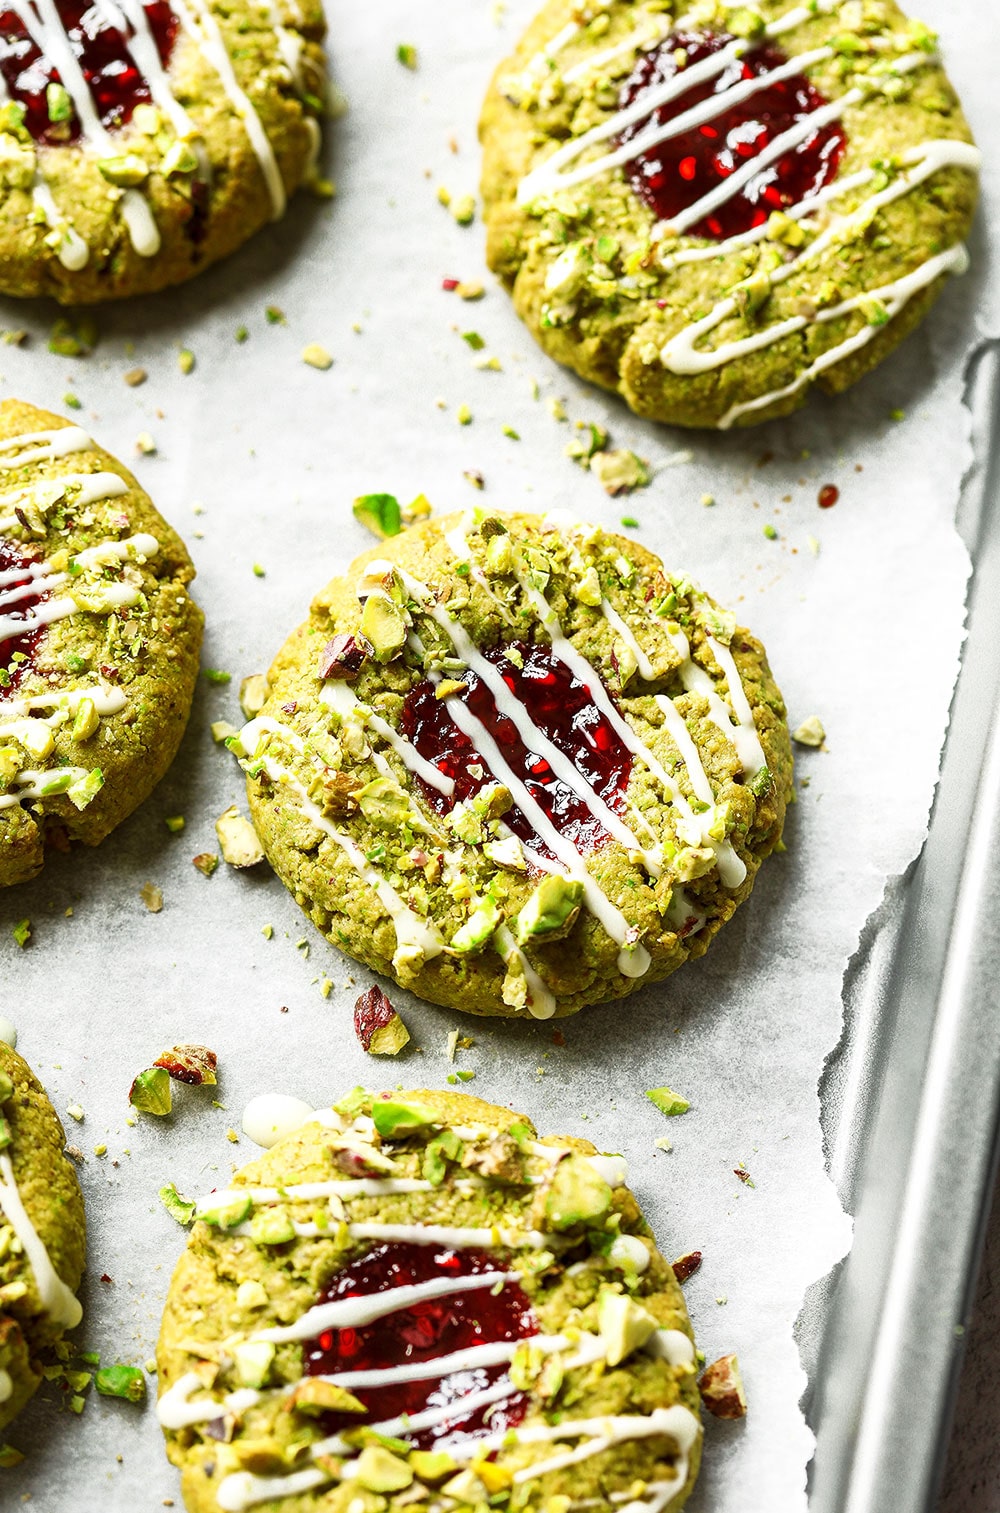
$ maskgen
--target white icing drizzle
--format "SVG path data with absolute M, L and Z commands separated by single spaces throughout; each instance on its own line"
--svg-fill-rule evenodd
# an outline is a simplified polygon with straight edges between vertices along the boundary
M 461 1293 L 490 1289 L 519 1279 L 519 1273 L 499 1270 L 464 1276 L 443 1276 L 420 1283 L 394 1287 L 369 1296 L 343 1299 L 318 1305 L 309 1309 L 291 1324 L 260 1330 L 250 1336 L 251 1341 L 279 1343 L 310 1340 L 329 1330 L 363 1327 L 398 1311 L 430 1299 Z M 433 1239 L 421 1243 L 443 1243 Z M 405 1226 L 422 1230 L 426 1226 Z
M 590 875 L 579 850 L 561 834 L 504 757 L 497 741 L 461 699 L 452 694 L 443 702 L 453 723 L 470 739 L 494 778 L 505 785 L 542 842 L 563 864 L 569 876 L 582 884 L 587 907 L 611 938 L 620 948 L 618 968 L 627 977 L 642 977 L 650 967 L 650 957 L 644 946 L 631 940 L 632 932 L 627 920 Z M 459 656 L 488 683 L 500 710 L 525 726 L 522 736 L 534 751 L 540 749 L 544 738 L 497 674 L 498 688 L 493 687 L 495 669 L 479 653 L 459 622 L 452 621 L 443 607 L 438 605 L 430 588 L 402 569 L 397 568 L 406 589 L 446 633 Z M 374 563 L 369 569 L 370 574 L 379 570 Z M 578 792 L 578 778 L 573 785 Z
M 870 299 L 881 299 L 885 304 L 890 319 L 894 318 L 916 294 L 929 287 L 939 278 L 949 273 L 960 275 L 967 271 L 970 260 L 966 247 L 960 244 L 928 260 L 915 270 L 890 284 L 848 300 L 839 305 L 819 312 L 815 319 L 820 322 L 828 322 L 860 308 Z M 880 327 L 867 323 L 857 333 L 825 352 L 786 386 L 752 400 L 734 404 L 718 424 L 721 431 L 731 428 L 739 418 L 797 393 L 838 362 L 867 346 L 878 334 Z
M 417 774 L 428 784 L 447 797 L 454 793 L 454 781 L 443 774 L 434 764 L 426 760 L 408 740 L 377 714 L 365 707 L 364 724 L 390 746 L 408 770 Z M 350 686 L 344 680 L 332 679 L 325 682 L 320 696 L 323 703 L 345 716 L 357 709 L 360 703 Z
M 736 748 L 736 753 L 747 777 L 753 778 L 767 763 L 750 707 L 731 651 L 713 636 L 708 636 L 708 644 L 727 681 L 732 710 L 719 693 L 708 673 L 693 659 L 688 639 L 679 628 L 670 636 L 682 660 L 677 673 L 687 692 L 699 694 L 708 703 L 708 717 Z
M 536 1230 L 518 1232 L 492 1227 L 462 1227 L 376 1223 L 356 1223 L 348 1226 L 351 1238 L 405 1242 L 447 1247 L 452 1249 L 501 1247 L 512 1250 L 524 1249 L 541 1250 L 552 1248 L 553 1237 Z
M 518 946 L 509 928 L 502 924 L 493 934 L 493 945 L 508 966 L 515 962 L 525 980 L 527 990 L 526 1005 L 531 1016 L 540 1020 L 550 1019 L 554 1015 L 557 1005 L 556 998 L 537 971 L 533 967 L 524 953 Z
M 19 434 L 0 441 L 0 469 L 7 471 L 40 462 L 51 461 L 76 452 L 86 451 L 93 446 L 93 440 L 84 430 L 75 426 L 65 426 L 50 430 Z M 22 454 L 11 457 L 2 454 Z
M 188 113 L 176 98 L 171 87 L 167 73 L 161 62 L 158 48 L 145 10 L 140 0 L 99 0 L 98 8 L 107 14 L 111 22 L 127 39 L 127 45 L 149 88 L 151 98 L 170 120 L 178 137 L 189 142 L 198 135 L 197 128 Z
M 83 1311 L 78 1299 L 56 1272 L 45 1246 L 31 1221 L 19 1193 L 10 1157 L 6 1152 L 0 1152 L 0 1208 L 14 1232 L 30 1264 L 44 1311 L 55 1324 L 66 1329 L 74 1328 L 81 1320 Z
M 585 165 L 574 174 L 562 174 L 562 168 L 585 152 L 646 118 L 664 105 L 698 85 L 718 76 L 754 44 L 754 40 L 737 38 L 718 52 L 679 72 L 580 136 L 567 142 L 522 180 L 517 193 L 518 203 L 525 204 L 538 197 L 610 170 L 620 162 L 627 162 L 644 149 L 633 141 L 626 148 Z M 772 39 L 821 13 L 833 10 L 840 0 L 821 0 L 813 9 L 798 7 L 764 27 L 764 34 Z M 713 108 L 686 124 L 693 126 L 723 111 L 734 101 L 743 97 L 738 83 L 733 89 L 713 96 L 704 104 Z M 673 134 L 670 125 L 656 141 Z M 704 106 L 684 115 L 693 116 Z M 762 158 L 752 160 L 763 167 Z M 800 58 L 799 71 L 804 66 Z
M 159 546 L 155 537 L 144 532 L 122 541 L 108 540 L 78 553 L 73 560 L 82 568 L 97 568 L 131 560 L 144 560 L 158 552 Z M 25 616 L 0 614 L 0 641 L 23 634 L 55 621 L 82 613 L 81 608 L 74 598 L 66 596 L 41 603 Z M 45 593 L 72 580 L 70 573 L 52 571 L 48 563 L 43 563 L 31 572 L 32 582 L 24 587 L 11 589 L 5 594 L 0 593 L 0 611 L 30 594 Z M 139 586 L 126 583 L 102 583 L 99 588 L 102 598 L 109 608 L 131 606 L 140 599 L 142 591 Z M 12 574 L 3 575 L 10 581 Z
M 266 754 L 257 758 L 272 781 L 295 792 L 298 804 L 305 816 L 315 828 L 331 838 L 341 849 L 356 872 L 376 894 L 385 912 L 391 919 L 396 935 L 396 949 L 392 963 L 397 969 L 418 957 L 425 961 L 444 951 L 444 941 L 435 925 L 412 910 L 374 865 L 370 864 L 351 836 L 334 825 L 310 798 L 305 788 L 290 771 Z M 257 719 L 243 728 L 241 739 L 244 749 L 252 755 L 255 751 L 259 732 L 273 727 L 301 749 L 299 739 L 278 723 Z
M 42 175 L 40 167 L 36 167 L 31 189 L 33 203 L 42 214 L 47 226 L 58 233 L 60 237 L 57 255 L 59 261 L 69 272 L 78 272 L 86 266 L 90 253 L 89 245 L 71 225 L 59 209 L 48 184 Z
M 214 69 L 235 112 L 242 122 L 261 169 L 272 204 L 272 220 L 280 219 L 286 207 L 286 195 L 280 169 L 272 146 L 259 115 L 252 102 L 238 82 L 219 26 L 208 4 L 203 0 L 191 0 L 191 8 L 182 0 L 175 0 L 173 8 L 185 29 L 194 39 Z
M 789 317 L 749 336 L 711 349 L 699 348 L 698 343 L 739 310 L 734 295 L 717 302 L 712 311 L 671 338 L 661 350 L 661 360 L 670 371 L 687 376 L 712 370 L 738 357 L 759 351 L 814 322 L 822 323 L 842 317 L 869 299 L 884 297 L 897 304 L 894 315 L 922 284 L 919 280 L 924 266 L 884 289 L 866 291 L 852 299 L 817 312 L 813 318 L 802 315 Z M 913 165 L 886 188 L 868 198 L 846 216 L 835 217 L 829 226 L 796 257 L 782 264 L 767 275 L 771 289 L 799 275 L 803 269 L 867 222 L 873 213 L 903 197 L 946 166 L 959 166 L 975 171 L 982 160 L 979 150 L 967 143 L 945 139 L 924 143 L 913 153 Z M 939 256 L 956 258 L 955 271 L 961 270 L 964 249 L 958 246 Z M 719 246 L 715 252 L 725 252 L 725 246 Z

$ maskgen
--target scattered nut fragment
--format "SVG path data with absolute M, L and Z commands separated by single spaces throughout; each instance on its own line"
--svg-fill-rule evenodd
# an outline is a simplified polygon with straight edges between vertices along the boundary
M 129 1091 L 129 1103 L 140 1112 L 161 1116 L 169 1115 L 172 1106 L 171 1080 L 168 1071 L 159 1067 L 153 1067 L 140 1072 L 133 1081 Z
M 819 748 L 825 743 L 826 733 L 823 725 L 818 716 L 812 715 L 802 722 L 792 734 L 792 739 L 798 744 L 814 748 Z
M 652 472 L 648 463 L 628 449 L 600 450 L 590 460 L 590 469 L 597 477 L 605 491 L 613 497 L 630 492 L 638 488 L 648 486 L 652 479 Z
M 376 984 L 369 989 L 358 997 L 354 1011 L 354 1029 L 359 1041 L 366 1052 L 373 1055 L 397 1055 L 411 1039 L 408 1030 L 386 995 Z
M 217 870 L 219 863 L 219 855 L 212 853 L 200 853 L 191 859 L 193 865 L 203 876 L 210 877 Z
M 214 743 L 220 744 L 239 734 L 238 729 L 229 722 L 224 720 L 213 722 L 210 727 L 211 736 Z
M 699 1269 L 702 1263 L 702 1251 L 695 1250 L 684 1254 L 673 1261 L 672 1267 L 676 1279 L 679 1283 L 683 1283 Z
M 477 301 L 485 296 L 486 291 L 484 285 L 478 281 L 459 281 L 455 286 L 455 291 L 462 300 L 469 301 Z
M 152 913 L 161 912 L 163 907 L 163 898 L 162 889 L 148 881 L 140 890 L 140 896 L 147 910 Z
M 715 1416 L 722 1419 L 733 1420 L 745 1417 L 747 1412 L 747 1403 L 737 1356 L 733 1354 L 722 1357 L 709 1365 L 699 1380 L 698 1386 L 706 1409 Z
M 646 1095 L 658 1110 L 668 1116 L 677 1116 L 687 1112 L 690 1106 L 689 1102 L 679 1095 L 673 1092 L 669 1087 L 664 1086 L 647 1091 Z
M 262 709 L 267 699 L 269 692 L 269 687 L 265 674 L 252 674 L 243 679 L 240 684 L 239 697 L 240 705 L 243 713 L 248 720 L 253 719 Z
M 366 660 L 373 655 L 373 647 L 364 637 L 342 633 L 333 637 L 321 651 L 316 675 L 322 679 L 333 679 L 349 682 L 354 680 L 362 669 Z
M 259 864 L 264 858 L 264 852 L 256 833 L 248 820 L 238 812 L 237 806 L 233 805 L 219 817 L 215 826 L 223 859 L 229 865 L 238 869 L 248 868 Z
M 136 439 L 136 448 L 139 453 L 143 455 L 155 455 L 157 451 L 157 446 L 152 435 L 148 432 L 141 432 Z
M 192 1044 L 181 1044 L 173 1047 L 159 1056 L 152 1065 L 166 1070 L 171 1078 L 189 1085 L 216 1085 L 217 1055 L 206 1047 Z
M 127 371 L 124 375 L 124 380 L 127 385 L 131 387 L 137 387 L 145 383 L 148 377 L 147 371 L 141 367 L 137 367 Z
M 318 370 L 325 371 L 332 367 L 334 359 L 325 347 L 317 343 L 310 343 L 302 350 L 301 358 L 304 363 Z

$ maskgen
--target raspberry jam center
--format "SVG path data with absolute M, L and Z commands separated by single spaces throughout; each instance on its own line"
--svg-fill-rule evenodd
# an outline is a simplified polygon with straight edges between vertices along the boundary
M 538 1333 L 538 1323 L 528 1299 L 517 1283 L 507 1282 L 496 1294 L 489 1288 L 436 1297 L 399 1310 L 366 1326 L 325 1332 L 305 1349 L 305 1368 L 308 1375 L 379 1369 L 428 1362 L 477 1346 L 519 1340 Z M 325 1413 L 323 1424 L 329 1434 L 452 1405 L 456 1410 L 435 1426 L 407 1433 L 407 1438 L 423 1449 L 456 1435 L 479 1436 L 513 1427 L 523 1419 L 528 1403 L 527 1395 L 513 1388 L 496 1402 L 465 1411 L 462 1401 L 508 1378 L 507 1364 L 451 1370 L 443 1375 L 373 1387 L 348 1388 L 369 1410 L 368 1414 Z M 497 1258 L 484 1252 L 451 1250 L 407 1243 L 388 1243 L 349 1264 L 334 1277 L 319 1301 L 323 1303 L 377 1294 L 388 1289 L 449 1276 L 458 1279 L 498 1269 Z
M 14 544 L 0 536 L 0 698 L 14 690 L 32 665 L 36 648 L 45 628 L 40 626 L 23 634 L 6 635 L 7 622 L 28 617 L 49 595 L 29 589 L 33 580 L 29 570 L 35 563 Z
M 586 688 L 546 645 L 515 644 L 524 667 L 517 666 L 501 647 L 486 651 L 482 655 L 498 669 L 512 695 L 525 708 L 534 724 L 572 763 L 613 812 L 622 813 L 632 764 L 631 754 Z M 465 673 L 463 702 L 496 740 L 506 761 L 560 833 L 580 851 L 592 851 L 610 840 L 607 830 L 576 792 L 554 773 L 548 760 L 525 745 L 511 718 L 498 709 L 492 693 L 472 670 Z M 444 701 L 436 698 L 433 685 L 426 680 L 410 692 L 403 707 L 402 732 L 427 760 L 455 782 L 454 794 L 449 797 L 421 782 L 426 799 L 439 813 L 447 814 L 457 802 L 470 799 L 495 779 L 472 742 L 452 721 Z M 532 851 L 550 854 L 521 810 L 515 806 L 502 820 Z
M 762 153 L 774 140 L 828 102 L 803 74 L 795 74 L 763 87 L 744 100 L 727 106 L 721 97 L 717 116 L 640 154 L 625 167 L 632 188 L 661 220 L 669 222 L 717 187 L 747 162 Z M 834 122 L 812 131 L 801 143 L 753 176 L 741 189 L 687 230 L 694 235 L 718 240 L 741 234 L 765 222 L 773 211 L 785 210 L 815 193 L 835 177 L 846 147 L 846 136 L 840 123 Z M 626 108 L 651 89 L 674 78 L 685 69 L 720 51 L 735 39 L 725 34 L 675 32 L 656 49 L 642 55 L 620 91 L 619 108 Z M 716 75 L 677 96 L 622 132 L 618 143 L 627 143 L 654 123 L 665 125 L 712 96 L 722 97 L 741 82 L 769 74 L 788 61 L 781 49 L 767 43 L 751 48 Z
M 134 31 L 127 23 L 125 32 L 114 26 L 102 9 L 83 0 L 54 0 L 69 47 L 83 73 L 99 119 L 108 130 L 123 126 L 131 119 L 135 106 L 151 100 L 150 88 L 128 48 Z M 82 125 L 74 108 L 59 97 L 59 91 L 49 94 L 48 85 L 65 83 L 52 61 L 15 11 L 0 10 L 0 70 L 11 98 L 25 106 L 25 125 L 34 140 L 51 146 L 79 140 Z M 143 6 L 162 65 L 167 66 L 179 23 L 166 0 L 153 0 Z

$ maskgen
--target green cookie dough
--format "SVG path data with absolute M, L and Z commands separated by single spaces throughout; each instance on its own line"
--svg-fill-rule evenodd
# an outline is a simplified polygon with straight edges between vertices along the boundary
M 359 1088 L 236 1174 L 228 1191 L 207 1196 L 169 1288 L 158 1348 L 159 1414 L 189 1513 L 267 1506 L 269 1513 L 386 1513 L 445 1494 L 449 1507 L 561 1511 L 582 1501 L 606 1511 L 642 1495 L 641 1508 L 677 1513 L 691 1492 L 700 1463 L 701 1435 L 693 1337 L 680 1288 L 627 1187 L 621 1158 L 599 1156 L 589 1141 L 538 1139 L 526 1118 L 469 1096 L 423 1091 L 374 1097 Z M 399 1309 L 421 1304 L 419 1296 L 388 1303 L 384 1289 L 406 1284 L 415 1253 L 429 1297 L 457 1297 L 472 1267 L 485 1272 L 495 1298 L 516 1283 L 538 1322 L 494 1359 L 493 1399 L 502 1403 L 515 1387 L 527 1400 L 508 1432 L 460 1428 L 422 1449 L 413 1443 L 424 1405 L 455 1401 L 455 1414 L 472 1411 L 483 1377 L 463 1376 L 444 1398 L 434 1375 L 410 1384 L 410 1425 L 380 1412 L 381 1393 L 367 1407 L 351 1394 L 350 1374 L 306 1374 L 308 1339 L 328 1348 L 347 1324 L 310 1316 L 343 1268 L 385 1267 L 366 1288 L 376 1346 L 394 1378 L 405 1354 L 417 1360 L 451 1357 L 451 1372 L 465 1370 L 446 1334 L 424 1334 L 425 1346 L 387 1345 L 385 1334 Z M 346 1409 L 352 1416 L 331 1443 L 322 1408 Z M 359 1346 L 352 1329 L 341 1356 L 346 1367 Z M 412 1340 L 417 1326 L 403 1322 L 399 1332 Z M 487 1348 L 502 1336 L 483 1332 Z
M 314 176 L 326 90 L 322 42 L 325 26 L 320 0 L 277 0 L 273 7 L 250 0 L 191 0 L 175 9 L 175 39 L 164 69 L 148 16 L 140 5 L 125 6 L 131 22 L 129 52 L 103 17 L 101 39 L 112 55 L 121 54 L 122 67 L 138 69 L 140 101 L 127 117 L 97 119 L 93 95 L 83 77 L 62 69 L 62 83 L 48 84 L 49 118 L 43 140 L 32 139 L 18 93 L 0 108 L 0 292 L 18 297 L 50 295 L 65 304 L 80 305 L 151 292 L 182 282 L 235 250 L 267 222 L 281 217 L 289 195 Z M 32 32 L 46 60 L 70 50 L 57 7 Z
M 617 0 L 596 4 L 548 0 L 510 57 L 497 69 L 480 120 L 488 262 L 511 289 L 516 309 L 550 356 L 624 399 L 639 416 L 686 427 L 740 427 L 788 414 L 804 403 L 812 386 L 839 393 L 876 366 L 921 321 L 952 274 L 967 266 L 964 246 L 976 203 L 978 156 L 958 101 L 938 61 L 930 29 L 908 21 L 893 0 L 823 0 L 794 10 L 795 25 L 780 24 L 793 13 L 793 0 L 761 0 L 752 6 L 706 0 Z M 617 119 L 621 86 L 645 51 L 665 41 L 672 31 L 737 35 L 749 47 L 766 36 L 766 27 L 789 60 L 810 55 L 802 72 L 829 102 L 845 101 L 841 117 L 847 140 L 833 191 L 777 212 L 750 233 L 718 241 L 663 223 L 631 187 L 622 163 L 573 183 L 570 175 L 614 151 L 618 130 L 598 140 L 602 125 Z M 599 134 L 574 154 L 572 144 L 592 130 Z M 564 153 L 554 169 L 545 166 L 558 150 Z
M 85 1257 L 85 1222 L 83 1202 L 75 1171 L 64 1153 L 65 1140 L 61 1124 L 44 1091 L 22 1058 L 0 1041 L 0 1430 L 25 1406 L 41 1382 L 44 1356 L 80 1320 L 82 1311 L 74 1295 L 82 1277 Z
M 269 699 L 240 737 L 252 817 L 270 864 L 323 934 L 348 953 L 433 1002 L 474 1013 L 546 1018 L 624 995 L 698 957 L 749 892 L 760 863 L 779 843 L 792 766 L 784 706 L 760 644 L 682 574 L 666 574 L 658 559 L 636 543 L 587 525 L 479 510 L 418 525 L 364 555 L 314 599 L 309 618 L 286 642 L 269 672 Z M 600 806 L 602 783 L 579 767 L 578 739 L 572 731 L 548 744 L 525 702 L 499 687 L 532 752 L 570 769 L 560 775 L 602 835 L 580 843 L 529 816 L 522 841 L 503 821 L 513 807 L 525 815 L 501 741 L 491 753 L 473 724 L 469 759 L 482 786 L 446 811 L 429 803 L 428 775 L 440 783 L 440 746 L 417 747 L 400 732 L 417 699 L 445 700 L 447 730 L 469 718 L 470 676 L 501 678 L 482 652 L 506 658 L 512 681 L 527 654 L 586 689 L 582 720 L 611 721 L 608 730 L 628 748 L 610 766 L 624 777 L 614 825 Z
M 59 417 L 13 400 L 0 404 L 0 887 L 28 880 L 41 870 L 47 844 L 65 850 L 73 840 L 96 846 L 147 797 L 174 759 L 190 713 L 202 634 L 202 616 L 186 591 L 195 572 L 182 542 L 160 516 L 133 476 L 81 430 Z M 41 600 L 21 600 L 26 562 Z

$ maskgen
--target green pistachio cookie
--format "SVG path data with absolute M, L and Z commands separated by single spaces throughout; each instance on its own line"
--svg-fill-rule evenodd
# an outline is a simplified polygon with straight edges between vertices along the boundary
M 95 846 L 147 797 L 173 760 L 190 712 L 202 632 L 202 615 L 186 593 L 194 572 L 186 550 L 129 472 L 99 447 L 85 431 L 59 417 L 13 400 L 0 404 L 0 886 L 26 881 L 41 869 L 47 844 L 65 850 L 74 839 Z
M 462 1509 L 549 1510 L 578 1505 L 678 1513 L 694 1485 L 702 1447 L 694 1343 L 681 1290 L 625 1184 L 625 1162 L 576 1139 L 538 1139 L 526 1118 L 465 1095 L 424 1092 L 373 1097 L 359 1088 L 237 1173 L 230 1188 L 198 1200 L 191 1239 L 170 1285 L 158 1347 L 159 1415 L 190 1513 L 237 1513 L 261 1505 L 273 1513 L 382 1513 L 418 1503 Z
M 0 110 L 0 293 L 17 296 L 51 295 L 66 304 L 86 304 L 160 289 L 183 281 L 237 248 L 265 223 L 282 217 L 289 194 L 314 175 L 325 86 L 321 40 L 325 29 L 320 0 L 185 0 L 123 1 L 82 14 L 67 0 L 10 9 L 3 14 L 5 101 Z
M 759 865 L 779 841 L 792 775 L 784 707 L 760 644 L 681 573 L 670 574 L 639 544 L 572 521 L 478 511 L 418 525 L 364 555 L 314 599 L 309 618 L 287 641 L 270 669 L 268 702 L 235 743 L 246 767 L 251 814 L 270 863 L 324 935 L 347 952 L 433 1002 L 480 1014 L 563 1016 L 661 979 L 706 947 L 751 889 Z
M 75 1171 L 64 1153 L 64 1134 L 58 1118 L 43 1089 L 21 1057 L 0 1040 L 0 1430 L 7 1425 L 33 1395 L 42 1379 L 43 1356 L 65 1333 L 79 1323 L 83 1313 L 75 1294 L 83 1273 L 85 1254 L 85 1223 L 83 1202 Z
M 812 386 L 839 393 L 879 363 L 925 315 L 951 275 L 967 268 L 965 242 L 976 202 L 979 156 L 928 27 L 906 18 L 893 0 L 758 0 L 753 6 L 714 0 L 550 0 L 495 75 L 482 112 L 483 183 L 489 264 L 511 288 L 517 310 L 549 354 L 592 382 L 619 393 L 637 414 L 680 426 L 730 428 L 785 415 L 804 403 Z

